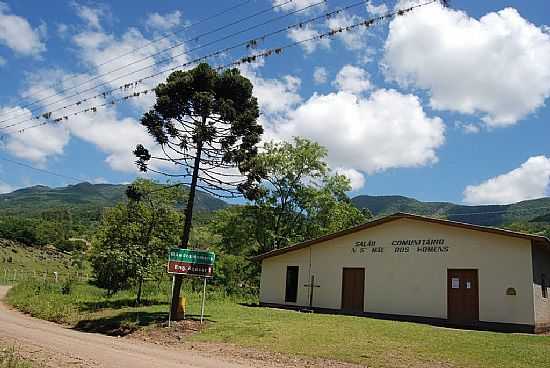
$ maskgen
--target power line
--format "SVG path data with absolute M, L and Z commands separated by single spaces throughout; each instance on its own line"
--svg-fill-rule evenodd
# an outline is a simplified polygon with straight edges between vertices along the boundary
M 218 17 L 226 14 L 234 10 L 251 2 L 253 0 L 245 0 L 233 6 L 227 8 L 219 12 L 190 24 L 172 31 L 168 32 L 161 36 L 148 42 L 141 46 L 136 47 L 124 53 L 120 54 L 97 65 L 96 67 L 100 67 L 106 65 L 123 57 L 150 46 L 156 43 L 168 38 L 173 35 L 180 33 L 196 26 Z M 59 82 L 50 85 L 38 91 L 44 90 L 45 92 L 45 88 L 51 88 L 56 87 L 76 78 L 79 75 L 73 75 Z M 24 99 L 19 99 L 14 102 L 14 104 L 20 104 L 18 103 Z M 5 121 L 0 121 L 1 123 Z
M 537 207 L 521 209 L 512 209 L 497 211 L 472 212 L 460 213 L 449 213 L 445 214 L 446 217 L 451 216 L 464 216 L 464 217 L 477 215 L 500 214 L 511 214 L 521 212 L 540 210 L 546 209 L 550 209 L 550 206 L 540 206 L 542 207 Z M 40 172 L 70 180 L 75 181 L 79 183 L 86 181 L 90 182 L 91 181 L 79 178 L 39 168 L 17 161 L 9 159 L 5 157 L 0 156 L 0 160 L 8 162 L 23 167 Z M 175 187 L 188 185 L 185 183 L 177 183 L 170 185 L 164 185 L 160 188 L 149 191 L 143 194 L 148 195 L 159 191 L 171 189 Z M 513 206 L 511 205 L 501 205 L 504 206 Z
M 16 165 L 40 172 L 55 176 L 73 181 L 75 181 L 79 183 L 85 181 L 87 181 L 83 179 L 80 179 L 75 177 L 62 174 L 51 171 L 44 169 L 38 168 L 21 162 L 9 159 L 5 157 L 0 156 L 0 160 L 8 162 Z
M 215 33 L 263 14 L 285 5 L 294 0 L 289 0 L 282 3 L 260 11 L 215 29 L 189 39 L 174 44 L 167 48 L 142 58 L 109 71 L 95 76 L 83 82 L 61 90 L 55 93 L 36 100 L 19 108 L 29 108 L 29 107 L 71 90 L 77 89 L 83 85 L 111 74 L 159 55 L 183 45 L 187 42 Z M 325 3 L 328 0 L 323 0 L 317 3 L 311 4 L 305 7 L 271 19 L 237 32 L 225 36 L 219 39 L 209 42 L 205 44 L 169 57 L 166 59 L 156 62 L 125 75 L 123 77 L 130 75 L 176 58 L 204 48 L 249 31 L 285 18 L 297 13 L 305 11 L 311 8 Z M 68 97 L 64 97 L 53 102 L 43 105 L 45 107 L 61 102 L 66 99 L 74 97 L 89 90 L 89 89 L 75 93 Z M 20 115 L 0 120 L 0 123 L 8 122 L 22 115 Z M 94 89 L 111 82 L 109 81 L 97 85 L 91 88 Z M 34 111 L 41 108 L 37 107 L 29 110 Z M 117 77 L 115 80 L 121 79 Z M 1 129 L 6 127 L 0 127 Z
M 318 41 L 328 37 L 331 37 L 339 33 L 352 31 L 360 27 L 370 27 L 381 21 L 405 14 L 412 11 L 417 8 L 431 4 L 440 0 L 431 0 L 431 1 L 413 6 L 408 8 L 396 10 L 377 17 L 371 18 L 348 26 L 336 28 L 324 33 L 299 41 L 293 42 L 283 46 L 266 50 L 260 53 L 246 56 L 216 68 L 220 70 L 246 63 L 251 63 L 257 60 L 280 54 L 286 49 L 300 45 L 309 42 Z M 151 78 L 200 61 L 204 60 L 209 57 L 226 52 L 226 51 L 250 42 L 250 41 L 244 42 L 213 53 L 194 60 L 162 71 L 146 77 L 142 79 Z M 140 96 L 154 90 L 154 89 L 139 92 L 96 106 L 73 113 L 72 115 L 77 115 L 83 112 L 97 112 L 97 107 L 106 107 L 114 105 L 116 102 Z M 52 112 L 48 112 L 44 118 L 49 119 L 41 123 L 18 130 L 21 133 L 28 129 L 43 126 L 52 123 L 60 122 L 63 120 L 68 120 L 69 116 L 63 116 L 50 120 Z M 324 17 L 328 14 L 337 14 L 343 10 L 339 9 L 301 23 L 300 24 Z M 83 100 L 81 102 L 100 96 L 106 97 L 106 93 L 109 93 L 120 88 L 116 88 Z M 273 34 L 283 31 L 294 26 L 290 26 L 270 33 Z M 353 4 L 347 7 L 355 6 L 364 2 L 363 1 Z M 3 134 L 0 139 L 6 138 L 8 134 Z M 262 38 L 268 37 L 265 34 Z M 58 111 L 65 107 L 57 109 Z M 80 104 L 77 101 L 76 105 Z M 37 119 L 41 118 L 38 115 Z
M 329 18 L 342 12 L 364 4 L 366 0 L 362 0 L 344 7 L 282 28 L 236 44 L 197 58 L 190 61 L 144 77 L 105 91 L 70 104 L 51 110 L 41 116 L 47 119 L 51 113 L 60 111 L 68 108 L 99 97 L 104 97 L 120 89 L 127 89 L 136 86 L 143 81 L 163 74 L 176 69 L 186 67 L 213 57 L 219 56 L 243 46 L 249 46 L 257 44 L 258 40 L 264 40 L 294 28 L 302 28 L 306 25 L 317 21 L 321 19 Z M 58 103 L 76 96 L 80 96 L 80 94 L 92 91 L 99 87 L 109 84 L 118 80 L 147 69 L 155 65 L 163 63 L 182 55 L 179 54 L 133 71 L 71 95 L 62 98 L 54 102 L 44 105 L 47 106 Z M 8 125 L 0 127 L 0 130 L 17 126 L 32 120 L 27 118 Z M 307 6 L 309 7 L 318 5 L 322 2 Z M 296 11 L 302 11 L 306 9 L 303 8 Z M 256 25 L 250 28 L 257 28 Z M 38 120 L 40 116 L 35 116 Z M 436 3 L 437 0 L 431 1 Z

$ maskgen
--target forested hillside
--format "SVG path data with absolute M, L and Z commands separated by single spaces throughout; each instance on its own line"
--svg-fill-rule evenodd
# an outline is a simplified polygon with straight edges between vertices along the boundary
M 372 196 L 362 195 L 352 198 L 353 204 L 360 208 L 368 208 L 376 216 L 388 215 L 397 212 L 404 212 L 416 214 L 450 219 L 456 221 L 489 226 L 507 226 L 516 223 L 532 224 L 537 223 L 550 224 L 550 197 L 524 201 L 507 205 L 489 205 L 471 206 L 459 205 L 448 202 L 423 202 L 412 198 L 401 196 Z
M 53 244 L 60 249 L 69 250 L 75 245 L 68 239 L 75 238 L 85 238 L 89 240 L 98 223 L 105 208 L 114 206 L 118 202 L 126 200 L 125 192 L 128 185 L 98 184 L 83 183 L 56 188 L 52 188 L 45 186 L 36 186 L 20 189 L 10 193 L 0 195 L 0 237 L 17 241 L 27 244 L 40 245 Z M 206 213 L 227 207 L 225 202 L 210 195 L 199 191 L 196 197 L 195 207 L 198 213 Z

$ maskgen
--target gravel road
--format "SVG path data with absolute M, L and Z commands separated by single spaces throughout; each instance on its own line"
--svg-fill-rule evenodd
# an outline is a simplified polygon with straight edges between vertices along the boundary
M 33 355 L 42 356 L 42 361 L 46 361 L 48 366 L 61 367 L 90 367 L 119 368 L 123 367 L 144 368 L 239 368 L 258 366 L 255 364 L 228 362 L 217 357 L 210 357 L 191 351 L 168 349 L 161 346 L 125 339 L 90 333 L 81 332 L 49 322 L 36 319 L 25 315 L 10 308 L 1 302 L 9 288 L 0 285 L 0 343 L 5 344 L 13 344 L 21 346 L 24 355 Z

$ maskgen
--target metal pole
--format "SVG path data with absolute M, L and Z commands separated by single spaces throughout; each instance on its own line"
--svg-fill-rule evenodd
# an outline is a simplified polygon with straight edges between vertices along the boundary
M 201 310 L 201 317 L 200 322 L 202 325 L 204 317 L 205 299 L 206 287 L 207 279 L 206 277 L 204 278 L 203 289 L 202 303 Z
M 172 307 L 171 309 L 173 293 L 175 285 L 175 273 L 173 276 L 171 290 L 170 299 L 169 316 L 168 323 L 168 327 L 171 327 L 171 315 Z

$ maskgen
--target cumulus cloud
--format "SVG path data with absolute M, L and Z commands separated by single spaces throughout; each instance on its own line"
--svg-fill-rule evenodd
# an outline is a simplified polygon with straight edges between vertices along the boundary
M 32 161 L 39 164 L 45 164 L 47 156 L 53 156 L 62 154 L 65 146 L 69 141 L 69 134 L 62 126 L 54 125 L 49 125 L 36 129 L 30 129 L 23 134 L 18 133 L 15 129 L 8 130 L 7 137 L 2 147 L 15 156 Z M 0 108 L 0 116 L 16 116 L 21 120 L 33 118 L 30 110 L 17 107 L 5 108 Z
M 367 4 L 367 11 L 371 14 L 377 16 L 386 14 L 388 11 L 386 4 L 382 3 L 378 5 L 373 5 L 372 1 L 368 1 Z
M 509 172 L 489 179 L 478 185 L 468 185 L 464 191 L 464 202 L 470 204 L 507 204 L 525 200 L 539 198 L 546 195 L 550 181 L 550 158 L 543 156 L 536 156 L 530 158 L 519 167 Z
M 367 29 L 363 27 L 355 28 L 352 32 L 345 32 L 337 33 L 336 37 L 342 41 L 345 47 L 351 50 L 360 50 L 366 48 L 366 41 Z M 352 15 L 345 13 L 341 13 L 327 20 L 327 26 L 331 29 L 336 29 L 343 28 L 360 22 L 364 20 L 356 15 Z
M 385 45 L 384 65 L 387 77 L 405 85 L 409 84 L 429 91 L 431 107 L 438 110 L 449 110 L 467 114 L 480 114 L 487 125 L 494 127 L 514 124 L 543 105 L 545 100 L 550 94 L 550 35 L 520 16 L 517 10 L 511 8 L 489 13 L 477 20 L 468 16 L 465 12 L 444 8 L 437 4 L 417 9 L 413 16 L 398 17 L 390 23 L 388 36 Z
M 105 15 L 105 9 L 102 7 L 94 7 L 94 8 L 83 5 L 76 3 L 72 3 L 76 11 L 77 16 L 84 20 L 89 27 L 97 30 L 101 30 L 101 17 Z
M 272 0 L 273 6 L 283 5 L 275 9 L 278 11 L 294 11 L 302 9 L 309 7 L 308 9 L 297 14 L 307 15 L 312 12 L 322 10 L 326 8 L 326 4 L 322 3 L 318 5 L 314 5 L 321 2 L 318 0 L 294 0 L 289 2 L 288 0 Z
M 181 23 L 182 19 L 182 13 L 177 10 L 176 11 L 162 15 L 156 12 L 149 14 L 146 21 L 146 26 L 152 29 L 166 31 L 177 26 Z
M 322 67 L 315 67 L 313 75 L 313 79 L 316 84 L 322 84 L 326 82 L 328 77 L 326 68 Z
M 253 85 L 253 95 L 257 97 L 261 112 L 265 114 L 284 114 L 302 101 L 299 91 L 301 84 L 301 80 L 295 76 L 287 75 L 279 79 L 273 78 L 263 78 L 255 68 L 258 65 L 240 65 L 241 73 L 251 81 Z
M 62 116 L 71 117 L 56 125 L 51 124 L 35 129 L 28 129 L 22 134 L 12 133 L 4 145 L 4 149 L 17 156 L 39 163 L 45 163 L 49 157 L 62 154 L 71 136 L 94 145 L 106 154 L 106 163 L 113 169 L 119 171 L 136 171 L 132 152 L 136 144 L 141 143 L 148 147 L 156 148 L 152 139 L 136 118 L 119 116 L 118 105 L 105 108 L 99 108 L 96 113 L 72 113 L 103 103 L 104 99 L 96 99 L 76 105 L 79 100 L 97 94 L 97 90 L 80 93 L 76 93 L 100 84 L 106 89 L 112 88 L 117 90 L 109 98 L 116 98 L 133 93 L 133 89 L 120 91 L 117 87 L 130 80 L 138 80 L 170 66 L 186 62 L 183 45 L 157 57 L 165 59 L 167 55 L 174 55 L 174 61 L 150 68 L 144 68 L 152 63 L 154 59 L 138 60 L 169 45 L 170 41 L 166 40 L 156 43 L 147 49 L 133 50 L 151 41 L 134 28 L 119 36 L 88 29 L 75 34 L 71 40 L 77 48 L 79 59 L 89 67 L 89 74 L 69 74 L 61 70 L 41 70 L 29 75 L 22 97 L 33 100 L 41 100 L 41 111 L 58 111 L 53 113 L 52 119 Z M 132 116 L 139 116 L 154 104 L 154 93 L 147 96 L 129 100 L 132 105 L 125 105 L 124 114 L 132 112 Z M 168 75 L 159 75 L 154 78 L 144 80 L 134 89 L 138 91 L 151 88 Z M 15 107 L 10 107 L 9 116 L 19 116 L 18 120 L 24 120 L 24 115 L 31 119 L 31 112 Z M 129 63 L 135 63 L 131 67 L 121 68 Z M 33 124 L 25 123 L 22 128 Z
M 394 90 L 381 89 L 374 92 L 366 99 L 343 91 L 326 95 L 315 95 L 284 117 L 265 122 L 266 138 L 288 140 L 296 136 L 302 136 L 313 140 L 328 148 L 329 163 L 332 167 L 350 169 L 371 173 L 392 168 L 417 167 L 437 162 L 436 150 L 444 143 L 444 126 L 440 118 L 430 118 L 425 113 L 418 98 L 410 94 L 402 94 Z
M 334 171 L 340 175 L 342 175 L 346 177 L 350 180 L 351 188 L 352 186 L 352 191 L 355 191 L 360 189 L 364 187 L 365 183 L 365 176 L 360 172 L 354 169 L 339 168 Z
M 364 69 L 347 64 L 338 73 L 334 82 L 333 81 L 333 85 L 337 86 L 340 90 L 355 94 L 359 94 L 366 91 L 371 88 L 368 72 Z
M 465 134 L 475 134 L 480 132 L 481 130 L 480 126 L 476 124 L 472 123 L 467 123 L 460 121 L 456 121 L 455 124 L 455 128 L 462 130 Z
M 293 28 L 288 31 L 287 35 L 292 41 L 298 42 L 308 40 L 321 34 L 316 30 L 309 24 L 308 24 L 301 28 Z M 318 47 L 329 48 L 330 46 L 330 40 L 327 38 L 320 40 L 315 40 L 304 42 L 300 45 L 304 50 L 306 54 L 310 54 L 314 52 Z
M 0 2 L 0 43 L 8 47 L 18 54 L 29 56 L 36 56 L 45 51 L 46 47 L 42 40 L 43 35 L 45 31 L 45 24 L 33 29 L 27 19 L 10 13 L 10 8 L 4 2 Z

